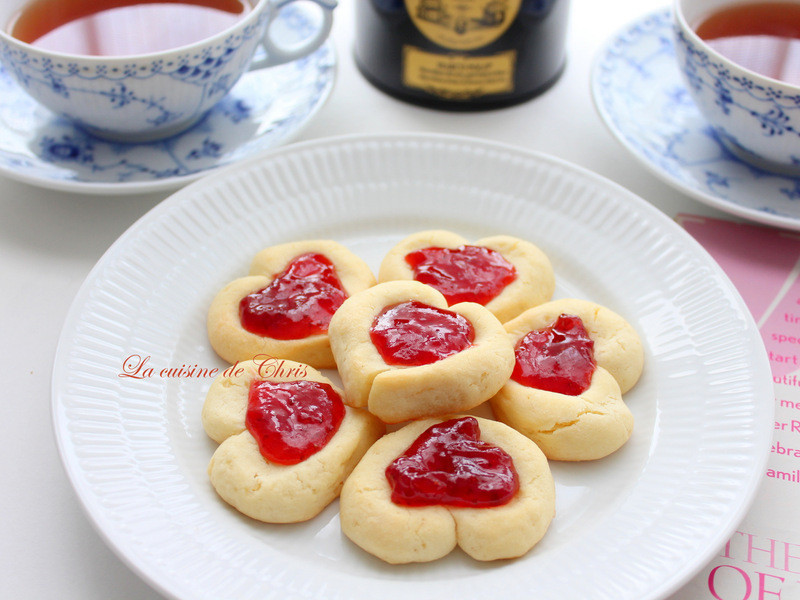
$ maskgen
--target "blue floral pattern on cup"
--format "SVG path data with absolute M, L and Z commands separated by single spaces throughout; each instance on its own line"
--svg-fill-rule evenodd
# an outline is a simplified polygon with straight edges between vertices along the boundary
M 42 58 L 34 52 L 0 41 L 0 57 L 5 67 L 26 91 L 60 115 L 101 133 L 103 128 L 87 125 L 84 115 L 89 111 L 96 120 L 98 111 L 107 111 L 105 121 L 110 130 L 123 119 L 131 133 L 161 129 L 198 118 L 212 105 L 224 96 L 236 81 L 241 70 L 239 64 L 249 57 L 263 32 L 269 13 L 263 11 L 259 17 L 235 35 L 230 35 L 214 46 L 204 48 L 199 52 L 174 53 L 171 58 L 135 61 L 110 61 L 111 66 L 104 64 L 79 63 Z M 170 79 L 196 91 L 165 94 L 160 85 L 160 79 Z
M 706 114 L 720 139 L 736 154 L 756 164 L 776 169 L 797 167 L 795 174 L 800 174 L 800 96 L 776 82 L 776 85 L 765 85 L 749 77 L 746 70 L 731 68 L 697 45 L 681 30 L 675 25 L 674 31 L 678 61 L 688 88 L 702 112 Z

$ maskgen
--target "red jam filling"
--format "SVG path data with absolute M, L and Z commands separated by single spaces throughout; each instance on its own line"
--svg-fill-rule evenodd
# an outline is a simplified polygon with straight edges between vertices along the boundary
M 329 384 L 313 381 L 302 380 L 279 382 L 254 380 L 250 387 L 245 423 L 247 429 L 256 440 L 262 456 L 270 462 L 287 465 L 296 464 L 303 461 L 323 448 L 337 431 L 344 417 L 345 409 L 341 398 Z
M 522 385 L 567 395 L 578 395 L 589 389 L 596 364 L 594 358 L 594 342 L 589 336 L 580 317 L 562 314 L 552 325 L 540 330 L 531 331 L 518 342 L 515 350 L 516 362 L 511 378 Z
M 281 274 L 277 275 L 267 287 L 242 298 L 239 307 L 240 320 L 245 330 L 255 334 L 282 340 L 300 339 L 313 335 L 326 333 L 331 317 L 347 297 L 332 263 L 324 255 L 309 253 L 296 257 Z
M 451 311 L 438 308 L 416 301 L 408 301 L 389 307 L 376 317 L 370 329 L 371 340 L 386 363 L 399 366 L 417 366 L 433 363 L 468 348 L 474 340 L 474 331 L 470 322 L 462 316 Z
M 450 305 L 465 301 L 474 302 L 484 305 L 500 294 L 504 288 L 516 279 L 516 269 L 498 252 L 485 247 L 467 245 L 456 248 L 429 247 L 406 254 L 405 260 L 412 269 L 416 280 L 434 287 L 444 295 Z
M 510 455 L 500 448 L 490 443 L 480 440 L 480 429 L 477 420 L 471 416 L 446 421 L 431 427 L 421 434 L 410 447 L 387 467 L 386 476 L 392 489 L 391 500 L 397 504 L 407 506 L 440 505 L 477 508 L 498 506 L 508 503 L 519 489 L 519 478 Z

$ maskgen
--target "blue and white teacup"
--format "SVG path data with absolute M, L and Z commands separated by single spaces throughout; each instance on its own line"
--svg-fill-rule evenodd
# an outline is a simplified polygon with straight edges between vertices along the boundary
M 96 56 L 65 54 L 41 49 L 12 37 L 7 31 L 0 31 L 0 58 L 5 68 L 29 95 L 56 114 L 75 122 L 93 134 L 106 139 L 133 142 L 155 140 L 179 133 L 197 122 L 225 95 L 248 69 L 270 67 L 306 56 L 318 48 L 329 36 L 336 0 L 301 0 L 319 5 L 319 26 L 301 44 L 285 47 L 272 38 L 270 24 L 284 7 L 299 0 L 244 0 L 252 3 L 252 11 L 224 31 L 193 44 L 161 52 L 127 56 Z M 28 0 L 6 0 L 0 7 L 0 20 L 7 24 Z M 252 60 L 260 45 L 266 50 L 264 59 Z
M 739 158 L 759 168 L 800 177 L 800 87 L 763 75 L 739 65 L 722 55 L 697 35 L 696 28 L 712 13 L 734 5 L 741 4 L 741 0 L 674 0 L 673 15 L 676 54 L 680 70 L 692 99 L 723 145 Z

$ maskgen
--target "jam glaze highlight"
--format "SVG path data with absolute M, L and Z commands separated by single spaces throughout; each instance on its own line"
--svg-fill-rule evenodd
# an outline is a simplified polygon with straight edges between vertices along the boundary
M 254 334 L 281 340 L 299 339 L 326 333 L 331 317 L 347 297 L 333 264 L 322 254 L 308 253 L 296 257 L 266 288 L 248 295 L 240 301 L 239 310 L 240 319 L 244 329 Z
M 421 506 L 440 505 L 456 507 L 487 508 L 509 503 L 519 489 L 519 478 L 510 455 L 501 448 L 490 443 L 480 440 L 480 428 L 477 420 L 471 416 L 443 421 L 425 430 L 408 449 L 387 467 L 386 476 L 392 489 L 391 500 L 398 505 L 409 506 Z
M 592 376 L 596 368 L 594 357 L 594 342 L 589 336 L 581 319 L 577 316 L 561 314 L 551 326 L 529 332 L 517 344 L 515 351 L 516 362 L 511 378 L 522 385 L 557 393 L 574 396 L 583 393 L 590 387 Z
M 256 440 L 262 456 L 270 462 L 285 465 L 299 464 L 326 446 L 338 429 L 345 415 L 345 409 L 342 399 L 330 384 L 305 380 L 275 382 L 256 379 L 250 385 L 245 423 L 247 429 Z
M 386 308 L 375 318 L 370 329 L 370 338 L 384 361 L 388 364 L 398 366 L 419 366 L 433 363 L 459 352 L 471 346 L 474 339 L 474 330 L 471 323 L 464 317 L 454 312 L 438 308 L 416 301 L 407 301 Z
M 481 246 L 462 245 L 456 248 L 427 247 L 407 254 L 404 261 L 412 268 L 416 280 L 431 286 L 441 292 L 447 300 L 449 305 L 467 301 L 485 305 L 500 294 L 505 288 L 516 279 L 516 269 L 497 251 Z

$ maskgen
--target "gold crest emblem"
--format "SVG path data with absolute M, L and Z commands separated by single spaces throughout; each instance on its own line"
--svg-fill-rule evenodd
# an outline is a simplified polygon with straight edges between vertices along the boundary
M 454 50 L 471 50 L 485 46 L 496 40 L 507 30 L 518 14 L 522 0 L 404 0 L 407 10 L 416 27 L 430 40 L 443 47 Z

